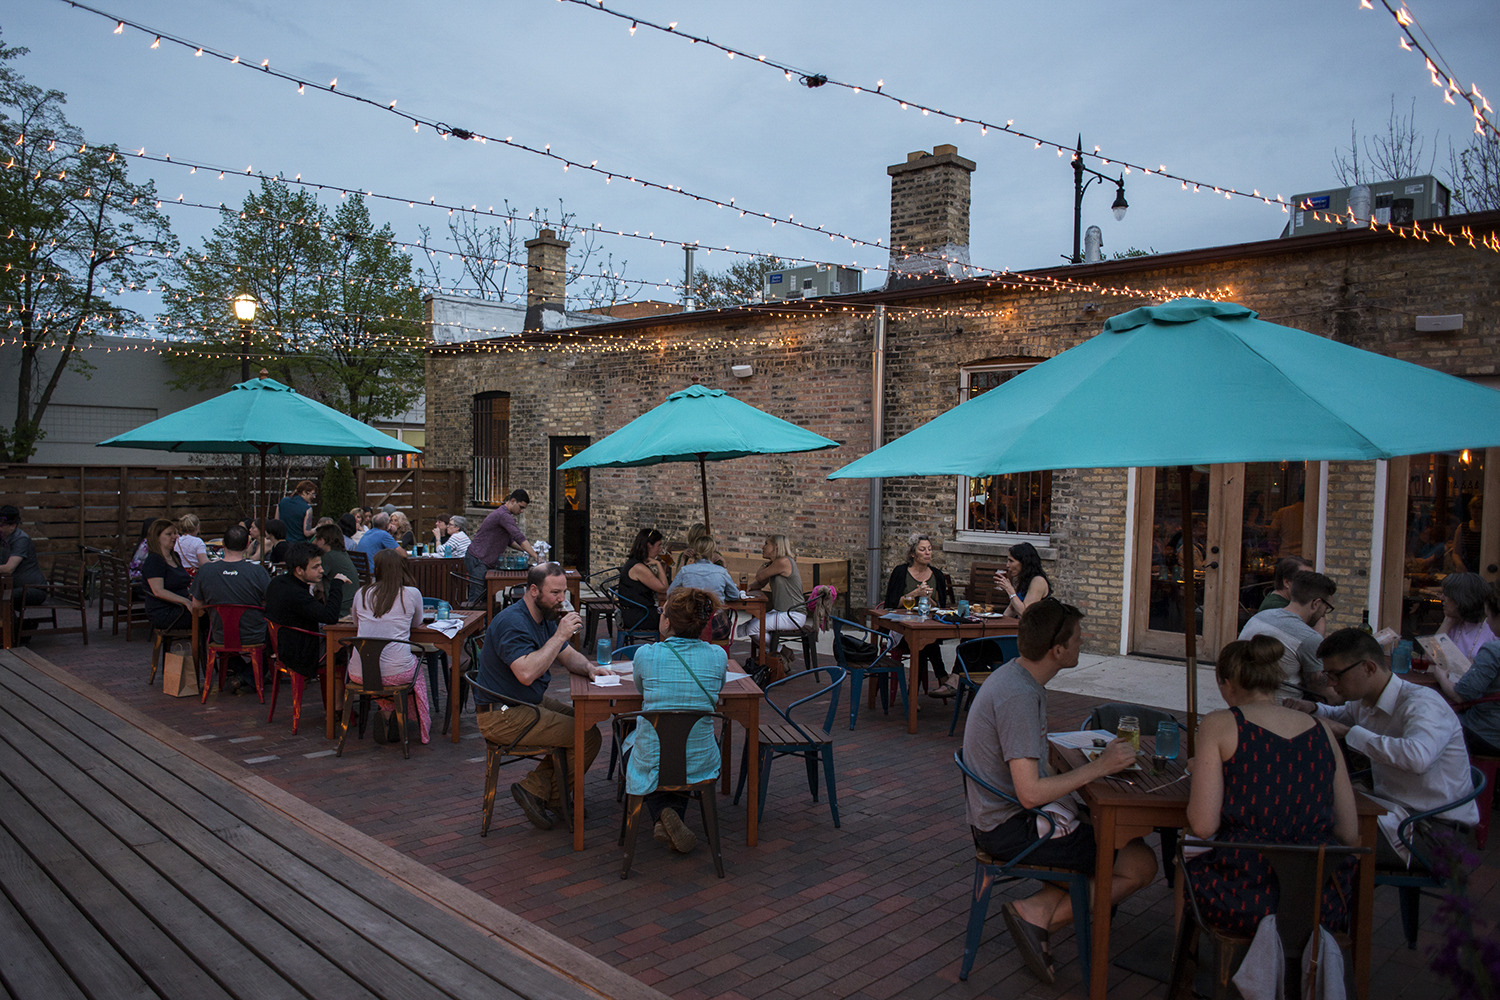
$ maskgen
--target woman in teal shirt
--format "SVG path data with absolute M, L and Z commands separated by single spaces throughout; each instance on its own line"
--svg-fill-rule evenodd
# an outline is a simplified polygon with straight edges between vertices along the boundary
M 671 634 L 661 642 L 641 647 L 633 660 L 633 679 L 643 698 L 642 711 L 715 711 L 728 666 L 726 650 L 698 638 L 721 605 L 714 595 L 702 589 L 680 587 L 668 597 L 663 613 Z M 625 741 L 624 750 L 628 754 L 625 772 L 626 792 L 643 796 L 654 823 L 654 838 L 685 854 L 697 844 L 697 838 L 683 823 L 683 814 L 689 800 L 685 793 L 656 793 L 659 767 L 659 742 L 655 730 L 643 721 Z M 687 742 L 687 778 L 690 783 L 715 779 L 720 771 L 720 755 L 712 720 L 702 719 L 694 727 Z

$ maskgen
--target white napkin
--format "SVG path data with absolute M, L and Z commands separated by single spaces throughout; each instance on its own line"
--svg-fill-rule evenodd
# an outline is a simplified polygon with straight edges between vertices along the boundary
M 465 622 L 461 619 L 451 618 L 450 619 L 436 620 L 427 624 L 426 626 L 442 633 L 449 638 L 455 636 L 457 632 L 463 628 Z
M 619 675 L 612 673 L 607 673 L 599 675 L 592 679 L 591 683 L 600 687 L 611 687 L 620 686 L 621 682 Z
M 726 672 L 725 681 L 726 683 L 748 678 L 749 674 L 731 670 Z

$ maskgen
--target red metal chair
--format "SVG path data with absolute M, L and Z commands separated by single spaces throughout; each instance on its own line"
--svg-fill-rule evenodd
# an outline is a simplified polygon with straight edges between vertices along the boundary
M 223 643 L 216 644 L 210 640 L 206 645 L 207 653 L 201 702 L 205 704 L 216 667 L 219 673 L 218 690 L 222 692 L 228 670 L 228 657 L 234 655 L 247 657 L 251 660 L 256 690 L 262 704 L 265 704 L 264 683 L 264 670 L 265 644 L 246 645 L 241 638 L 241 620 L 247 611 L 265 612 L 261 606 L 225 604 L 208 606 L 207 611 L 211 614 L 217 613 L 221 623 Z
M 1479 808 L 1480 818 L 1474 829 L 1476 846 L 1483 851 L 1487 843 L 1494 796 L 1494 787 L 1500 768 L 1500 758 L 1477 756 L 1471 753 L 1470 758 L 1471 765 L 1483 774 L 1486 782 L 1484 789 L 1475 801 Z M 1485 695 L 1479 698 L 1456 705 L 1455 710 L 1461 712 L 1479 704 L 1500 702 L 1500 693 Z
M 271 658 L 271 691 L 270 706 L 267 719 L 268 723 L 273 722 L 279 688 L 280 678 L 284 672 L 288 677 L 291 685 L 293 718 L 292 733 L 296 736 L 300 722 L 304 691 L 309 681 L 314 681 L 321 699 L 325 699 L 324 690 L 326 663 L 320 658 L 318 673 L 311 678 L 282 664 L 276 654 L 279 632 L 284 631 L 297 632 L 323 640 L 322 633 L 277 624 L 268 620 L 266 624 Z

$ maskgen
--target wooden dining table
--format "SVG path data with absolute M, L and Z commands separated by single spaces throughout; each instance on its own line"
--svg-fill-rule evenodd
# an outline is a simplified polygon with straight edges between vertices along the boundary
M 1141 770 L 1095 780 L 1077 790 L 1090 810 L 1097 847 L 1096 872 L 1107 872 L 1113 869 L 1114 852 L 1134 838 L 1143 837 L 1159 828 L 1186 829 L 1190 779 L 1185 778 L 1182 761 L 1170 761 L 1161 775 L 1151 773 L 1150 753 L 1155 739 L 1141 736 Z M 1377 821 L 1386 809 L 1356 791 L 1360 844 L 1371 851 L 1359 857 L 1350 925 L 1356 994 L 1362 1000 L 1369 996 L 1376 845 L 1380 834 Z M 1096 902 L 1091 911 L 1090 1000 L 1105 1000 L 1108 980 L 1111 907 Z M 1082 749 L 1061 746 L 1049 741 L 1050 764 L 1059 772 L 1083 766 L 1087 759 Z M 1174 859 L 1163 859 L 1165 864 L 1175 864 Z
M 584 821 L 585 739 L 587 731 L 596 724 L 607 722 L 613 715 L 641 711 L 643 699 L 630 676 L 622 676 L 619 686 L 601 687 L 579 674 L 570 674 L 570 691 L 574 712 L 573 774 L 571 778 L 574 803 L 573 841 L 575 851 L 584 850 Z M 762 690 L 747 677 L 726 682 L 721 690 L 717 709 L 733 722 L 739 723 L 745 730 L 749 743 L 747 758 L 747 811 L 746 844 L 753 847 L 758 843 L 759 756 L 758 748 L 759 714 Z M 729 727 L 725 726 L 721 739 L 721 793 L 728 795 L 732 755 Z
M 426 625 L 411 630 L 410 642 L 436 646 L 447 654 L 450 672 L 448 686 L 449 696 L 450 739 L 455 744 L 460 741 L 460 722 L 459 699 L 463 670 L 460 662 L 464 644 L 487 625 L 484 611 L 464 611 L 454 610 L 451 617 L 463 620 L 463 625 L 452 637 Z M 335 738 L 338 716 L 335 698 L 338 682 L 342 672 L 336 665 L 335 655 L 342 640 L 356 637 L 357 629 L 352 619 L 342 619 L 337 623 L 323 627 L 326 646 L 325 688 L 324 692 L 326 735 L 329 739 Z
M 948 639 L 967 639 L 991 636 L 1011 636 L 1017 633 L 1018 620 L 1010 617 L 981 617 L 971 623 L 952 624 L 921 616 L 915 613 L 885 612 L 879 616 L 880 622 L 891 632 L 900 634 L 904 638 L 909 672 L 908 691 L 912 694 L 908 699 L 908 733 L 917 733 L 918 687 L 921 675 L 921 652 L 928 644 Z

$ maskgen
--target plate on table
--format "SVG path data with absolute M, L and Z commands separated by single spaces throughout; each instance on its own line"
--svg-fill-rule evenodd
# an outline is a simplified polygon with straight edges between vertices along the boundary
M 1088 761 L 1093 762 L 1098 756 L 1104 752 L 1104 748 L 1090 746 L 1086 747 L 1080 748 Z M 1143 770 L 1138 760 L 1124 770 L 1130 770 L 1139 771 Z

